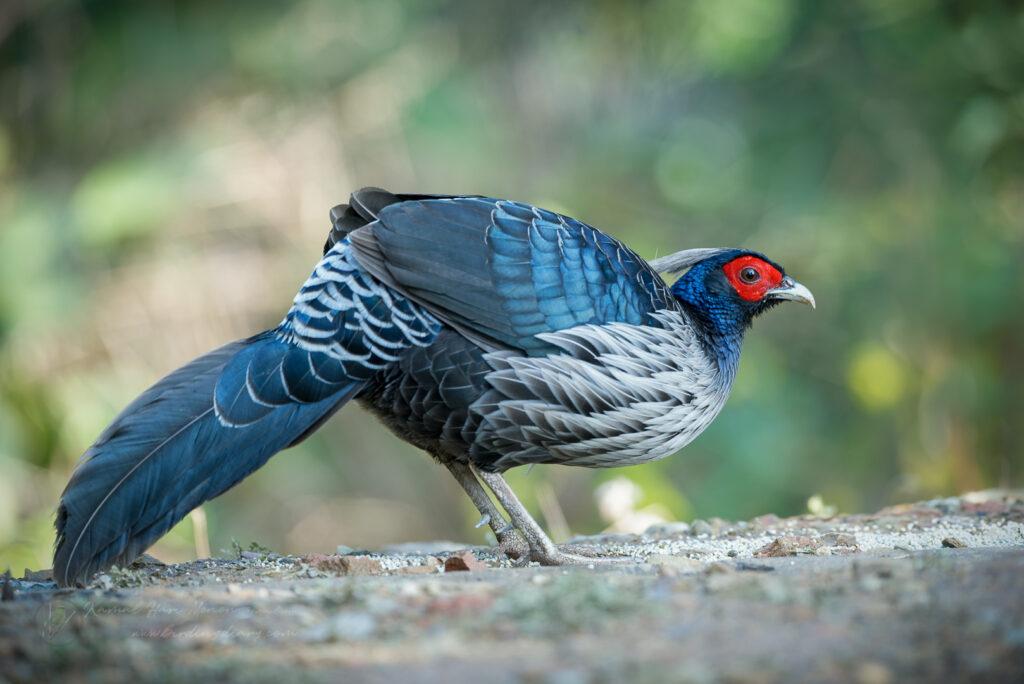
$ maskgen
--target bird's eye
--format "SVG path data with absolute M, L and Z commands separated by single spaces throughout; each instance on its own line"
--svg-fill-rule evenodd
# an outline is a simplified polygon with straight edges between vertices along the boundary
M 755 268 L 749 266 L 740 270 L 740 278 L 746 283 L 755 283 L 760 279 L 761 275 Z

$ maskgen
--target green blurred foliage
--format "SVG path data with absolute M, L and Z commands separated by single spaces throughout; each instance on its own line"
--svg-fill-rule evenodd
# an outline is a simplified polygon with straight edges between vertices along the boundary
M 814 0 L 472 3 L 437 0 L 178 2 L 11 0 L 0 18 L 0 565 L 48 567 L 55 502 L 79 455 L 126 402 L 160 376 L 215 345 L 275 325 L 319 255 L 330 208 L 359 186 L 376 184 L 402 191 L 480 193 L 525 200 L 571 214 L 622 237 L 646 257 L 693 246 L 744 245 L 768 253 L 817 294 L 819 309 L 784 306 L 754 325 L 731 402 L 707 432 L 678 456 L 648 466 L 600 472 L 544 467 L 511 478 L 531 507 L 539 484 L 553 487 L 573 533 L 601 530 L 592 494 L 597 483 L 626 475 L 676 516 L 740 517 L 801 512 L 812 494 L 844 511 L 867 510 L 887 502 L 1023 483 L 1024 277 L 1024 2 L 949 0 L 818 2 Z M 309 552 L 433 537 L 474 539 L 472 507 L 446 472 L 350 407 L 304 445 L 276 457 L 245 483 L 207 506 L 213 551 L 253 540 L 279 551 Z M 190 554 L 191 521 L 185 520 L 155 551 L 172 559 Z

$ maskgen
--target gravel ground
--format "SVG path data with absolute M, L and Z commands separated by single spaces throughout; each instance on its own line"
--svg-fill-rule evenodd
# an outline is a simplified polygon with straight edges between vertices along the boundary
M 888 508 L 872 515 L 781 518 L 766 515 L 748 522 L 714 520 L 658 525 L 641 535 L 609 535 L 574 539 L 572 551 L 596 555 L 595 564 L 562 568 L 518 567 L 487 548 L 437 544 L 408 545 L 388 552 L 286 557 L 258 549 L 239 551 L 238 557 L 167 566 L 151 559 L 101 575 L 86 590 L 57 590 L 45 570 L 7 583 L 0 606 L 0 681 L 279 681 L 414 682 L 446 681 L 583 683 L 592 681 L 687 682 L 849 681 L 867 684 L 913 681 L 1023 681 L 1024 671 L 1024 494 L 1004 490 Z

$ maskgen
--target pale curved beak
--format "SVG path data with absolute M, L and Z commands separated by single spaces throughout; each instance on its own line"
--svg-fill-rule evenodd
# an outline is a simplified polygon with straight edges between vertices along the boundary
M 787 276 L 784 277 L 779 286 L 766 292 L 764 297 L 768 298 L 790 300 L 807 304 L 816 309 L 815 298 L 808 288 Z

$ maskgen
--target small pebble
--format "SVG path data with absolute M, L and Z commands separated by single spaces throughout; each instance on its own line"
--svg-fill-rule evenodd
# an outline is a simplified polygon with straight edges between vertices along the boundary
M 964 548 L 967 546 L 965 542 L 957 538 L 953 537 L 947 537 L 942 540 L 941 545 L 946 548 Z
M 825 543 L 831 546 L 845 547 L 849 547 L 853 548 L 857 547 L 857 540 L 855 536 L 851 534 L 832 532 L 821 535 L 821 540 Z
M 697 519 L 691 524 L 691 531 L 693 535 L 709 535 L 713 533 L 713 529 L 709 523 L 705 520 Z
M 489 568 L 484 562 L 476 558 L 470 550 L 464 550 L 456 553 L 445 560 L 444 567 L 444 572 L 485 570 Z

